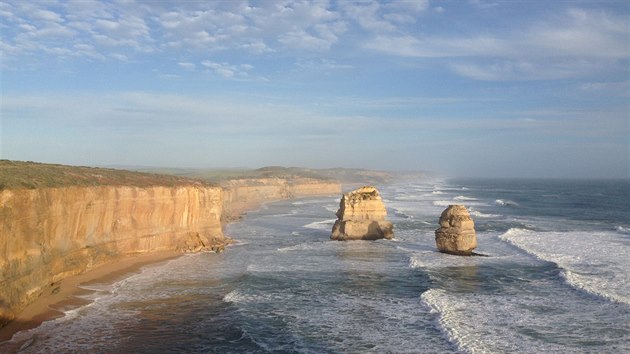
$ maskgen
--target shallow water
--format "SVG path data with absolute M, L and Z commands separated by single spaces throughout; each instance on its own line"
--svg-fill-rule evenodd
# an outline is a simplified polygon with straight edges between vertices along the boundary
M 339 198 L 316 198 L 270 204 L 227 227 L 227 234 L 241 242 L 220 254 L 206 253 L 184 256 L 164 264 L 145 267 L 142 272 L 114 284 L 95 284 L 94 302 L 34 329 L 16 334 L 14 341 L 36 338 L 24 353 L 74 352 L 318 352 L 450 352 L 493 353 L 509 352 L 608 353 L 630 352 L 630 233 L 630 186 L 628 182 L 424 180 L 379 186 L 395 228 L 395 240 L 340 242 L 328 240 Z M 439 215 L 447 204 L 466 204 L 477 225 L 479 251 L 491 257 L 456 257 L 435 252 L 434 233 Z

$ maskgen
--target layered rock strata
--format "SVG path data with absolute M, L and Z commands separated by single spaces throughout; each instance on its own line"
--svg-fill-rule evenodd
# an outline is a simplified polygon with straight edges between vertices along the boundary
M 181 186 L 177 187 L 124 187 L 103 186 L 99 187 L 78 187 L 2 190 L 0 197 L 0 322 L 10 320 L 19 311 L 38 297 L 53 284 L 68 276 L 82 273 L 97 266 L 127 255 L 166 251 L 181 251 L 218 250 L 223 248 L 226 241 L 222 231 L 222 191 L 220 187 Z
M 439 222 L 440 226 L 435 232 L 435 238 L 437 247 L 440 252 L 457 255 L 471 255 L 473 250 L 477 247 L 476 232 L 475 234 L 474 223 L 467 210 L 464 205 L 451 205 L 441 213 Z
M 336 214 L 338 218 L 333 227 L 332 232 L 331 239 L 336 240 L 372 240 L 384 238 L 389 239 L 393 239 L 393 226 L 391 222 L 386 220 L 387 214 L 385 207 L 377 189 L 371 186 L 364 186 L 354 191 L 344 194 L 340 202 L 340 207 Z
M 341 186 L 339 182 L 327 180 L 299 177 L 289 179 L 283 178 L 269 177 L 271 178 L 263 178 L 233 179 L 222 182 L 221 185 L 224 189 L 224 220 L 229 221 L 237 218 L 246 210 L 256 207 L 265 202 L 320 195 L 334 195 L 341 192 Z
M 83 273 L 100 265 L 112 262 L 129 255 L 166 251 L 194 252 L 204 250 L 221 250 L 229 240 L 223 235 L 222 226 L 245 210 L 264 202 L 316 195 L 336 194 L 342 190 L 338 182 L 297 178 L 293 180 L 271 178 L 267 179 L 245 179 L 228 182 L 223 186 L 189 185 L 150 187 L 111 186 L 42 188 L 36 189 L 0 189 L 0 327 L 12 319 L 23 309 L 44 293 L 50 292 L 59 281 L 65 277 Z

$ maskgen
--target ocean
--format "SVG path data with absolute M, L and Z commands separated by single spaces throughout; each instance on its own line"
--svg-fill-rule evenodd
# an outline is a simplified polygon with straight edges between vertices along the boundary
M 340 196 L 293 200 L 267 204 L 227 227 L 226 234 L 239 242 L 222 253 L 199 253 L 144 267 L 140 272 L 114 284 L 91 284 L 90 304 L 67 311 L 65 316 L 16 334 L 14 341 L 33 339 L 23 353 L 165 353 L 182 352 L 205 353 L 300 353 L 630 353 L 630 181 L 532 180 L 470 180 L 424 179 L 404 181 L 378 186 L 394 226 L 395 240 L 338 242 L 329 240 Z M 440 214 L 449 204 L 463 204 L 468 208 L 476 225 L 478 244 L 476 251 L 489 257 L 460 257 L 436 252 L 434 236 Z

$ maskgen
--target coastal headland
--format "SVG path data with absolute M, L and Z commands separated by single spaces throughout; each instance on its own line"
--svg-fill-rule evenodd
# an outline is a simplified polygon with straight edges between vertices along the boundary
M 43 320 L 54 317 L 55 308 L 62 308 L 64 303 L 79 301 L 72 296 L 82 290 L 77 285 L 114 278 L 123 273 L 132 272 L 145 264 L 172 258 L 186 252 L 221 251 L 231 240 L 223 234 L 223 226 L 246 211 L 258 208 L 262 203 L 318 195 L 338 195 L 341 191 L 341 183 L 334 179 L 300 171 L 277 168 L 268 168 L 245 174 L 201 176 L 179 176 L 111 169 L 57 165 L 0 160 L 0 343 L 19 330 L 35 326 Z

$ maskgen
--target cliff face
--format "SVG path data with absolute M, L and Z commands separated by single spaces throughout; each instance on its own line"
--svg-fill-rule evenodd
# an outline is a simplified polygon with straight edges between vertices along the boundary
M 319 195 L 331 195 L 341 193 L 341 185 L 335 181 L 329 181 L 307 178 L 294 178 L 290 179 L 278 178 L 260 178 L 258 179 L 236 179 L 223 182 L 222 185 L 225 189 L 224 196 L 224 214 L 225 220 L 230 220 L 239 216 L 243 211 L 265 202 Z
M 163 251 L 198 251 L 204 249 L 220 249 L 227 243 L 222 231 L 222 221 L 233 219 L 247 209 L 264 202 L 316 195 L 336 194 L 341 191 L 340 183 L 304 178 L 287 179 L 275 178 L 231 180 L 225 183 L 222 188 L 198 185 L 163 187 L 122 187 L 117 186 L 75 187 L 0 190 L 0 327 L 46 291 L 53 291 L 55 283 L 68 276 L 82 273 L 96 266 L 113 261 L 121 256 Z
M 95 266 L 108 262 L 125 255 L 174 250 L 189 251 L 222 247 L 225 240 L 222 232 L 221 221 L 223 201 L 221 187 L 111 187 L 80 187 L 4 190 L 0 192 L 0 326 L 38 297 L 52 285 L 65 277 L 83 272 Z

